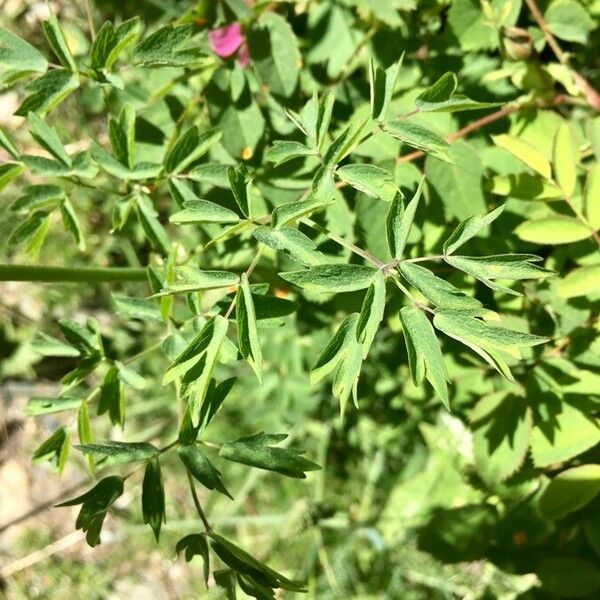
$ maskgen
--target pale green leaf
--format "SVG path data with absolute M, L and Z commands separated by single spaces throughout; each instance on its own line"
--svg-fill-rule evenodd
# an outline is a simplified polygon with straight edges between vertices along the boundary
M 242 355 L 247 361 L 255 373 L 259 381 L 262 382 L 262 355 L 258 333 L 255 310 L 247 275 L 243 273 L 241 279 L 236 298 L 236 319 L 237 323 L 239 348 Z
M 371 197 L 376 197 L 386 201 L 392 201 L 398 192 L 397 186 L 391 173 L 384 169 L 375 165 L 367 164 L 347 164 L 337 169 L 336 174 L 340 179 L 356 189 L 366 194 Z
M 577 155 L 572 139 L 571 130 L 569 124 L 565 122 L 558 128 L 554 139 L 553 154 L 553 164 L 556 180 L 561 190 L 566 197 L 571 197 L 575 190 L 577 179 L 576 161 Z
M 316 156 L 315 150 L 314 150 L 298 142 L 292 141 L 274 141 L 272 146 L 265 155 L 265 160 L 272 162 L 277 166 L 295 158 L 309 156 Z
M 314 241 L 298 230 L 288 227 L 282 227 L 278 229 L 273 229 L 267 226 L 263 226 L 253 230 L 253 236 L 261 242 L 274 249 L 286 252 L 291 258 L 300 262 L 307 266 L 311 266 L 325 263 L 326 257 L 318 250 Z
M 592 235 L 590 228 L 585 224 L 573 217 L 558 215 L 525 221 L 518 226 L 515 230 L 515 234 L 521 239 L 528 242 L 545 245 L 551 245 L 568 244 L 586 239 Z
M 534 171 L 542 175 L 545 179 L 550 180 L 552 179 L 551 165 L 542 152 L 530 143 L 519 138 L 505 134 L 494 136 L 491 137 L 497 146 L 505 149 Z
M 444 161 L 450 162 L 451 160 L 448 153 L 450 146 L 448 142 L 435 132 L 421 125 L 402 119 L 398 119 L 386 123 L 382 128 L 393 137 L 410 146 L 418 149 L 434 157 Z
M 281 278 L 310 292 L 321 293 L 337 293 L 354 291 L 366 288 L 371 284 L 377 272 L 375 268 L 363 265 L 345 264 L 334 264 L 332 265 L 319 265 L 308 270 L 279 273 Z
M 429 381 L 438 397 L 449 411 L 450 410 L 447 386 L 446 382 L 448 378 L 441 350 L 432 325 L 421 309 L 414 307 L 403 307 L 400 311 L 400 319 L 402 324 L 409 361 L 409 366 L 414 385 L 420 385 L 425 378 Z
M 408 204 L 405 210 L 402 194 L 398 193 L 392 202 L 389 210 L 386 223 L 386 229 L 388 246 L 391 256 L 396 259 L 402 259 L 404 251 L 421 197 L 424 182 L 424 178 L 421 178 L 417 190 Z
M 429 270 L 419 265 L 405 261 L 400 263 L 400 271 L 402 275 L 410 284 L 421 292 L 432 304 L 441 309 L 465 311 L 472 315 L 478 315 L 484 312 L 482 304 L 475 298 L 466 294 L 447 281 L 435 275 Z
M 558 295 L 563 298 L 571 298 L 580 297 L 600 291 L 600 264 L 578 267 L 566 275 L 558 284 Z
M 31 71 L 42 72 L 46 71 L 48 64 L 46 58 L 34 47 L 20 37 L 3 28 L 0 28 L 0 66 L 9 69 L 13 69 L 19 71 Z
M 443 250 L 446 255 L 452 254 L 455 250 L 474 237 L 483 229 L 489 225 L 502 214 L 505 206 L 501 206 L 487 214 L 482 216 L 478 215 L 473 216 L 462 222 L 458 226 L 444 243 Z

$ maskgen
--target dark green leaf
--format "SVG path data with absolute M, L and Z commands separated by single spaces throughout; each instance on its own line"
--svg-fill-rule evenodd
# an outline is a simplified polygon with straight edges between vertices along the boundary
M 266 434 L 264 432 L 241 438 L 235 441 L 224 444 L 220 450 L 219 455 L 229 460 L 282 474 L 289 477 L 305 479 L 305 472 L 320 469 L 317 464 L 301 456 L 301 452 L 285 448 L 275 447 L 270 444 L 277 444 L 287 438 L 287 434 Z
M 167 154 L 164 162 L 166 170 L 171 174 L 179 173 L 203 155 L 221 138 L 222 134 L 220 130 L 214 129 L 204 132 L 200 132 L 197 126 L 191 126 L 179 137 Z
M 26 87 L 26 90 L 29 94 L 14 114 L 20 116 L 27 116 L 31 111 L 43 116 L 61 103 L 75 90 L 79 87 L 79 80 L 77 74 L 67 69 L 53 69 L 38 78 Z
M 166 522 L 165 507 L 165 495 L 163 481 L 159 459 L 156 457 L 148 461 L 145 471 L 142 487 L 142 510 L 144 523 L 149 524 L 153 530 L 157 543 L 159 540 L 161 527 L 163 522 Z
M 252 296 L 250 289 L 247 275 L 244 273 L 241 278 L 241 283 L 236 296 L 236 316 L 239 348 L 242 355 L 247 361 L 255 373 L 260 383 L 262 379 L 262 355 L 256 320 L 256 316 Z
M 95 444 L 82 444 L 75 447 L 87 455 L 91 455 L 99 457 L 106 457 L 105 465 L 114 465 L 134 462 L 145 461 L 155 457 L 159 454 L 159 449 L 147 442 L 130 442 L 106 441 L 106 442 Z
M 62 65 L 72 71 L 77 71 L 77 66 L 68 45 L 61 27 L 55 15 L 51 12 L 49 19 L 42 23 L 45 35 L 52 49 Z
M 232 499 L 234 499 L 223 483 L 221 478 L 221 474 L 208 459 L 197 444 L 193 443 L 188 445 L 181 445 L 178 450 L 179 456 L 182 461 L 188 470 L 193 476 L 196 479 L 209 490 L 216 490 Z
M 424 178 L 421 178 L 419 185 L 413 197 L 408 204 L 405 210 L 403 196 L 400 192 L 395 196 L 390 206 L 386 223 L 386 229 L 388 246 L 391 256 L 396 259 L 402 259 L 404 251 L 421 197 L 424 182 Z
M 197 555 L 202 557 L 204 565 L 204 574 L 205 584 L 208 585 L 208 580 L 210 572 L 209 551 L 208 543 L 205 534 L 189 534 L 177 542 L 176 547 L 176 553 L 179 554 L 183 551 L 185 552 L 185 558 L 186 562 L 189 562 Z

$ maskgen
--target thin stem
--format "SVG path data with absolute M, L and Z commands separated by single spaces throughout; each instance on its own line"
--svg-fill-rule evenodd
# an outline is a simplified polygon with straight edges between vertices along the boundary
M 569 67 L 568 55 L 564 52 L 549 29 L 535 0 L 524 0 L 543 34 L 546 41 L 560 63 L 564 66 Z M 591 108 L 600 111 L 600 93 L 581 75 L 577 71 L 572 70 L 577 85 Z
M 259 247 L 256 254 L 253 259 L 251 263 L 246 271 L 246 275 L 248 278 L 257 265 L 260 259 L 262 252 L 262 247 Z M 231 315 L 235 307 L 236 301 L 236 297 L 235 295 L 224 316 L 225 319 L 228 319 Z
M 5 264 L 0 264 L 0 281 L 79 282 L 90 282 L 94 283 L 109 282 L 139 282 L 147 280 L 147 272 L 145 268 L 104 267 L 63 267 Z
M 189 471 L 187 471 L 187 475 L 191 492 L 191 493 L 196 510 L 207 532 L 211 532 L 212 529 L 209 523 L 199 500 L 195 487 L 195 483 L 193 477 Z
M 446 259 L 446 255 L 432 255 L 428 256 L 420 257 L 417 258 L 405 259 L 399 262 L 419 263 L 418 262 L 434 261 Z
M 574 103 L 576 99 L 563 95 L 558 95 L 550 101 L 544 101 L 528 102 L 505 107 L 501 109 L 474 121 L 458 131 L 445 137 L 446 141 L 450 143 L 458 139 L 465 137 L 471 133 L 480 129 L 496 121 L 504 118 L 516 112 L 529 108 L 539 107 L 540 108 L 546 108 L 563 104 Z M 425 155 L 425 152 L 418 150 L 397 158 L 397 163 L 402 163 L 411 162 Z
M 301 222 L 318 231 L 352 252 L 381 269 L 386 267 L 386 264 L 370 253 L 362 249 L 356 245 L 331 232 L 308 217 L 300 218 Z

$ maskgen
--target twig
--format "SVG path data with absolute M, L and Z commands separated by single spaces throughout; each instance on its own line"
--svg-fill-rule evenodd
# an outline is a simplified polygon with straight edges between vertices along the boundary
M 370 253 L 362 249 L 356 245 L 333 233 L 307 217 L 305 217 L 300 219 L 301 222 L 325 235 L 334 241 L 350 250 L 352 252 L 363 258 L 377 267 L 382 268 L 386 267 L 386 264 Z
M 549 30 L 541 12 L 535 0 L 525 0 L 525 1 L 542 32 L 546 41 L 560 63 L 564 66 L 568 67 L 568 56 L 562 49 L 555 38 Z M 600 93 L 581 75 L 571 68 L 576 84 L 586 99 L 590 107 L 597 111 L 600 111 Z
M 481 118 L 472 122 L 458 131 L 447 136 L 446 141 L 450 143 L 466 136 L 494 122 L 502 119 L 516 112 L 529 108 L 547 108 L 560 105 L 573 103 L 575 99 L 565 95 L 559 94 L 549 101 L 543 101 L 529 102 L 507 106 Z M 425 152 L 419 150 L 397 158 L 397 163 L 411 162 L 425 155 Z
M 76 530 L 44 547 L 31 553 L 24 557 L 16 560 L 0 569 L 0 578 L 6 578 L 39 562 L 78 543 L 84 539 L 84 533 L 78 530 Z

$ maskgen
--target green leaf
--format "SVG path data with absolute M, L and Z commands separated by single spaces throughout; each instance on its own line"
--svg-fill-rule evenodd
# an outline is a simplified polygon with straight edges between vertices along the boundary
M 332 168 L 336 165 L 346 156 L 351 153 L 358 143 L 359 139 L 363 133 L 367 121 L 357 123 L 353 124 L 348 127 L 331 143 L 323 157 L 323 168 L 327 170 Z
M 141 390 L 146 389 L 147 386 L 145 378 L 132 369 L 127 367 L 119 361 L 115 361 L 114 364 L 117 369 L 118 378 L 125 384 L 137 390 Z
M 61 319 L 59 322 L 60 329 L 67 341 L 85 354 L 93 354 L 101 351 L 101 342 L 96 332 L 90 327 L 81 325 L 76 322 L 69 319 Z
M 400 263 L 400 271 L 402 275 L 410 284 L 421 292 L 432 304 L 441 309 L 465 311 L 474 316 L 485 312 L 481 303 L 475 298 L 466 294 L 461 290 L 457 288 L 447 281 L 438 277 L 427 269 L 419 265 L 405 261 Z
M 292 141 L 274 141 L 272 146 L 265 155 L 265 160 L 272 162 L 277 166 L 295 158 L 309 156 L 316 156 L 316 151 L 298 142 Z
M 40 156 L 23 155 L 22 159 L 26 166 L 31 170 L 33 174 L 48 177 L 64 177 L 71 178 L 75 177 L 83 179 L 93 179 L 96 175 L 99 169 L 91 161 L 89 152 L 85 151 L 72 156 L 72 167 L 68 167 L 59 161 Z
M 237 378 L 232 377 L 216 385 L 214 378 L 210 381 L 205 398 L 200 409 L 197 426 L 192 425 L 191 417 L 187 409 L 180 427 L 179 436 L 179 442 L 184 445 L 194 443 L 201 432 L 205 430 L 219 410 L 223 402 L 231 390 Z
M 167 154 L 164 162 L 166 170 L 171 174 L 175 174 L 180 172 L 202 156 L 221 138 L 222 132 L 217 129 L 212 129 L 205 132 L 200 132 L 197 126 L 191 126 L 179 137 Z
M 33 340 L 32 347 L 35 351 L 45 356 L 70 357 L 76 357 L 80 355 L 80 353 L 78 349 L 42 332 L 38 332 L 36 339 Z
M 155 210 L 150 197 L 144 194 L 139 194 L 136 198 L 136 205 L 138 217 L 147 238 L 155 249 L 164 255 L 168 255 L 171 251 L 171 242 L 165 230 L 157 217 L 158 216 Z
M 324 209 L 334 203 L 332 198 L 324 198 L 312 195 L 306 200 L 296 202 L 292 202 L 276 207 L 272 213 L 272 224 L 274 229 L 280 228 L 290 222 Z
M 210 320 L 215 324 L 209 331 L 212 335 L 206 344 L 206 349 L 191 360 L 189 368 L 185 372 L 182 378 L 181 394 L 188 397 L 188 407 L 193 427 L 199 426 L 202 406 L 209 390 L 214 371 L 221 347 L 225 340 L 228 329 L 228 320 L 218 314 Z
M 34 113 L 29 113 L 28 118 L 31 127 L 30 131 L 35 140 L 54 157 L 68 167 L 72 167 L 72 162 L 65 149 L 54 127 L 47 124 L 38 116 Z
M 251 578 L 256 583 L 273 588 L 280 588 L 294 592 L 306 592 L 301 583 L 297 581 L 293 581 L 280 574 L 254 558 L 249 554 L 222 536 L 212 531 L 206 533 L 212 540 L 211 546 L 220 559 L 237 573 L 246 575 Z
M 515 295 L 520 295 L 520 293 L 497 283 L 493 280 L 511 280 L 542 279 L 554 275 L 553 271 L 544 268 L 533 263 L 543 260 L 538 256 L 526 254 L 504 254 L 481 257 L 455 256 L 454 255 L 446 256 L 444 260 L 450 265 L 471 275 L 479 280 L 492 289 Z
M 574 0 L 553 0 L 544 13 L 544 19 L 550 32 L 562 40 L 584 44 L 587 43 L 589 34 L 597 27 L 597 24 L 580 3 Z
M 410 372 L 415 385 L 420 385 L 427 377 L 435 392 L 446 408 L 450 410 L 448 391 L 446 382 L 448 378 L 442 354 L 432 326 L 430 322 L 422 311 L 415 307 L 403 307 L 400 311 L 400 319 L 402 324 L 409 362 Z
M 391 65 L 386 69 L 376 66 L 373 60 L 370 61 L 369 69 L 370 83 L 370 91 L 371 113 L 372 118 L 377 121 L 383 121 L 392 98 L 394 89 L 398 74 L 403 62 L 404 51 L 399 60 Z
M 553 163 L 556 180 L 561 190 L 565 196 L 570 197 L 574 194 L 577 181 L 576 159 L 577 153 L 572 141 L 571 130 L 569 125 L 566 121 L 558 128 L 554 139 L 553 154 Z
M 91 150 L 91 154 L 95 162 L 104 170 L 111 175 L 119 179 L 135 181 L 157 177 L 163 169 L 162 165 L 155 163 L 149 163 L 145 162 L 136 164 L 132 169 L 113 157 L 110 153 L 96 143 L 92 143 Z
M 600 425 L 598 419 L 585 414 L 575 406 L 565 402 L 561 402 L 559 411 L 538 423 L 533 428 L 531 438 L 531 454 L 536 467 L 547 467 L 554 464 L 568 461 L 600 443 Z
M 32 458 L 33 463 L 37 464 L 41 462 L 48 462 L 53 470 L 62 473 L 66 465 L 70 447 L 70 434 L 67 428 L 63 426 L 55 430 L 50 437 L 43 442 L 35 451 Z
M 79 397 L 67 396 L 62 396 L 58 397 L 33 397 L 29 399 L 25 408 L 25 414 L 29 416 L 38 416 L 48 414 L 52 414 L 72 410 L 81 406 L 83 400 Z
M 343 181 L 360 191 L 371 197 L 376 197 L 386 201 L 392 201 L 398 192 L 398 189 L 393 176 L 383 168 L 368 164 L 348 164 L 336 170 L 337 176 Z
M 320 293 L 337 293 L 354 291 L 366 288 L 371 284 L 377 272 L 375 268 L 363 265 L 345 264 L 333 264 L 331 265 L 318 265 L 308 270 L 278 273 L 281 278 L 309 292 Z
M 184 209 L 173 214 L 169 219 L 171 223 L 178 224 L 215 223 L 234 223 L 239 222 L 240 218 L 235 212 L 220 205 L 210 201 L 199 199 L 184 202 Z
M 385 278 L 382 272 L 378 271 L 373 281 L 370 285 L 364 299 L 356 329 L 357 339 L 362 345 L 363 349 L 363 359 L 366 357 L 376 334 L 384 315 L 386 291 Z
M 539 507 L 544 517 L 553 520 L 560 519 L 573 512 L 582 508 L 591 502 L 600 491 L 600 464 L 585 464 L 561 472 L 553 478 L 545 489 L 539 500 Z
M 233 272 L 216 270 L 208 271 L 200 270 L 194 267 L 187 266 L 177 268 L 176 271 L 179 280 L 175 282 L 170 283 L 158 293 L 153 296 L 162 296 L 193 292 L 214 289 L 227 288 L 238 285 L 239 281 L 239 276 Z
M 118 120 L 112 119 L 109 120 L 109 135 L 113 152 L 118 161 L 130 169 L 135 170 L 136 165 L 135 156 L 135 130 L 136 116 L 133 108 L 130 104 L 125 104 L 120 112 Z
M 434 84 L 429 87 L 418 96 L 415 101 L 415 105 L 421 110 L 426 111 L 428 107 L 448 101 L 456 90 L 458 83 L 455 73 L 449 72 L 445 72 Z
M 86 540 L 89 545 L 93 547 L 100 543 L 100 533 L 104 519 L 108 510 L 123 493 L 123 486 L 124 478 L 116 476 L 110 476 L 102 479 L 92 488 L 80 496 L 57 505 L 59 507 L 73 506 L 83 504 L 76 521 L 76 529 L 82 529 L 86 534 Z
M 200 332 L 173 361 L 163 377 L 163 385 L 171 382 L 185 374 L 200 361 L 210 348 L 212 354 L 217 344 L 220 345 L 227 332 L 228 324 L 227 320 L 218 315 L 208 320 Z M 192 412 L 193 422 L 196 423 L 196 415 Z M 206 382 L 206 388 L 210 381 L 210 376 Z M 198 404 L 197 409 L 201 408 Z
M 522 240 L 536 244 L 551 245 L 568 244 L 586 239 L 590 237 L 592 233 L 588 226 L 575 218 L 559 215 L 546 217 L 525 221 L 518 226 L 515 230 L 515 234 Z
M 10 138 L 4 130 L 0 126 L 0 145 L 10 156 L 16 160 L 19 160 L 20 156 L 20 153 Z M 2 31 L 0 28 L 0 35 Z
M 258 21 L 258 26 L 262 29 L 255 29 L 251 30 L 248 41 L 250 54 L 262 83 L 268 88 L 269 92 L 279 96 L 289 97 L 294 91 L 298 82 L 301 57 L 298 47 L 298 43 L 290 25 L 283 17 L 273 11 L 264 11 Z
M 150 525 L 154 533 L 157 542 L 159 541 L 161 528 L 163 521 L 166 522 L 165 505 L 165 494 L 161 469 L 158 457 L 155 457 L 147 462 L 142 487 L 142 504 L 143 522 Z
M 247 361 L 256 374 L 260 383 L 262 380 L 262 355 L 257 327 L 255 310 L 247 275 L 244 273 L 241 277 L 241 281 L 236 298 L 236 318 L 238 334 L 238 342 L 240 351 L 242 355 Z
M 61 216 L 65 227 L 73 236 L 80 252 L 85 252 L 86 245 L 82 230 L 76 213 L 73 206 L 68 199 L 65 199 L 60 205 Z
M 131 57 L 133 64 L 139 66 L 186 66 L 196 63 L 205 56 L 198 48 L 185 49 L 181 47 L 190 42 L 196 31 L 195 26 L 191 24 L 176 26 L 170 24 L 159 29 L 136 46 Z
M 77 71 L 77 66 L 73 56 L 69 48 L 64 34 L 55 14 L 51 13 L 49 19 L 43 22 L 42 25 L 46 38 L 52 49 L 62 65 L 74 72 Z
M 418 124 L 402 119 L 398 119 L 386 123 L 382 129 L 393 137 L 410 146 L 418 149 L 434 157 L 447 162 L 452 162 L 448 152 L 450 145 L 447 141 L 436 133 Z
M 48 63 L 45 57 L 35 48 L 27 42 L 18 36 L 3 28 L 0 28 L 0 66 L 10 69 L 21 71 L 28 71 L 45 72 L 48 67 Z
M 418 188 L 406 208 L 404 206 L 403 197 L 401 193 L 397 194 L 391 204 L 388 214 L 386 224 L 386 230 L 388 246 L 391 256 L 397 260 L 402 258 L 407 240 L 414 221 L 415 214 L 419 204 L 423 188 L 424 178 L 421 178 Z
M 80 444 L 85 444 L 93 442 L 93 437 L 91 427 L 91 423 L 88 404 L 87 400 L 81 401 L 77 415 L 77 425 L 78 437 Z M 88 456 L 88 462 L 90 471 L 92 475 L 95 473 L 95 460 L 93 456 Z
M 524 398 L 501 390 L 485 396 L 477 403 L 470 416 L 473 439 L 473 450 L 476 468 L 478 473 L 487 484 L 492 485 L 503 481 L 510 477 L 520 469 L 527 455 L 532 424 L 532 413 Z
M 268 434 L 261 432 L 256 434 L 244 437 L 235 441 L 224 443 L 219 452 L 219 456 L 232 461 L 279 473 L 289 477 L 302 479 L 306 478 L 305 472 L 320 469 L 318 465 L 302 456 L 302 452 L 286 448 L 275 447 L 270 444 L 277 444 L 287 438 L 287 434 Z
M 360 317 L 358 313 L 352 313 L 344 319 L 327 345 L 317 359 L 311 370 L 310 377 L 310 381 L 311 385 L 315 385 L 332 371 L 338 364 L 342 358 L 344 350 L 348 347 L 349 341 L 356 333 Z
M 157 456 L 160 452 L 158 448 L 151 444 L 146 442 L 132 442 L 106 441 L 106 442 L 95 444 L 82 444 L 75 447 L 85 454 L 105 458 L 104 465 L 115 465 L 136 462 L 147 461 Z
M 209 490 L 216 490 L 233 500 L 232 496 L 223 483 L 220 472 L 213 465 L 202 451 L 196 443 L 187 445 L 181 445 L 178 450 L 179 457 L 184 464 L 186 468 L 192 475 L 196 479 Z
M 482 356 L 487 362 L 507 378 L 512 379 L 509 369 L 500 352 L 518 359 L 521 358 L 520 348 L 533 346 L 547 342 L 549 338 L 511 330 L 500 327 L 493 327 L 478 319 L 453 311 L 441 311 L 436 313 L 433 320 L 435 327 L 450 337 L 457 340 L 466 345 Z
M 487 202 L 482 189 L 482 179 L 484 175 L 484 168 L 479 153 L 469 144 L 463 140 L 457 140 L 449 148 L 450 162 L 446 162 L 430 156 L 425 159 L 425 174 L 429 184 L 441 201 L 446 219 L 453 217 L 463 220 L 475 214 L 485 212 L 487 208 Z
M 503 205 L 485 215 L 475 215 L 460 223 L 458 226 L 444 243 L 443 248 L 444 254 L 448 255 L 453 253 L 457 249 L 469 240 L 476 236 L 483 229 L 489 225 L 502 214 L 505 207 Z
M 596 162 L 591 166 L 587 177 L 584 191 L 583 206 L 584 213 L 591 226 L 596 230 L 600 229 L 600 162 Z
M 564 298 L 572 298 L 579 297 L 594 293 L 600 289 L 600 264 L 578 267 L 566 275 L 558 284 L 558 296 Z
M 134 298 L 119 294 L 113 293 L 111 296 L 117 314 L 122 317 L 128 319 L 138 319 L 144 321 L 151 321 L 162 322 L 162 318 L 158 307 L 155 302 L 141 298 Z
M 45 115 L 61 103 L 75 90 L 79 87 L 79 82 L 78 75 L 67 69 L 54 69 L 44 74 L 28 85 L 25 88 L 29 94 L 14 114 L 18 116 L 27 116 L 30 112 L 34 112 L 41 116 Z
M 26 243 L 26 252 L 31 256 L 32 260 L 36 260 L 49 228 L 50 222 L 50 218 L 48 214 L 44 212 L 36 212 L 31 215 L 15 229 L 11 233 L 7 243 L 9 247 Z
M 536 175 L 531 175 L 527 173 L 522 173 L 518 174 L 511 174 L 504 176 L 494 176 L 488 190 L 492 193 L 502 196 L 508 196 L 519 199 L 528 200 L 551 201 L 564 199 L 564 194 L 557 186 L 542 179 Z
M 183 550 L 185 553 L 185 558 L 186 562 L 190 562 L 197 555 L 202 557 L 204 565 L 204 577 L 205 583 L 207 586 L 210 573 L 209 550 L 208 543 L 205 534 L 190 534 L 185 536 L 177 542 L 175 549 L 178 556 Z
M 551 180 L 552 176 L 551 167 L 549 162 L 542 153 L 534 146 L 528 142 L 519 138 L 505 134 L 494 136 L 491 137 L 497 146 L 505 149 L 531 169 L 540 174 L 547 180 Z
M 100 69 L 105 68 L 110 70 L 123 50 L 134 43 L 138 38 L 141 31 L 142 22 L 138 16 L 125 21 L 115 28 L 111 22 L 105 22 L 98 32 L 91 48 L 91 66 L 95 69 Z
M 248 172 L 244 165 L 240 165 L 238 168 L 230 167 L 228 169 L 228 178 L 232 192 L 237 203 L 244 216 L 249 217 L 252 215 L 252 200 L 251 189 L 252 181 Z
M 111 424 L 118 425 L 123 428 L 125 421 L 125 404 L 124 387 L 118 376 L 118 369 L 112 366 L 106 373 L 100 389 L 100 398 L 98 406 L 98 415 L 108 412 Z
M 293 259 L 298 261 L 307 266 L 311 266 L 321 264 L 326 260 L 324 255 L 318 251 L 315 242 L 298 230 L 288 227 L 282 227 L 278 229 L 273 229 L 265 225 L 254 230 L 252 235 L 261 242 L 274 249 L 283 251 Z
M 52 210 L 58 206 L 64 198 L 64 190 L 56 186 L 51 186 L 41 185 L 39 186 L 27 186 L 23 189 L 26 193 L 18 198 L 9 208 L 10 211 L 17 212 L 30 213 L 37 210 L 46 211 Z
M 9 183 L 21 174 L 24 170 L 24 166 L 19 163 L 6 163 L 4 164 L 0 164 L 0 191 L 4 189 Z

